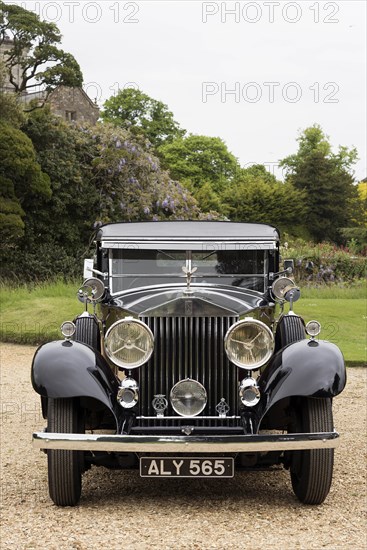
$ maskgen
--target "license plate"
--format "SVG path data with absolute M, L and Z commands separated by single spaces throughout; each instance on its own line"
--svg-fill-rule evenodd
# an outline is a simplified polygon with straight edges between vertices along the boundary
M 195 478 L 231 478 L 234 474 L 234 458 L 217 458 L 173 457 L 140 457 L 140 477 L 148 477 Z

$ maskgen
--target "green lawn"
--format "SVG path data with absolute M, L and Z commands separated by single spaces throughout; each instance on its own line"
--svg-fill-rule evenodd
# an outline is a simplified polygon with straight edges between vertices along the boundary
M 0 341 L 25 344 L 37 344 L 61 338 L 60 326 L 63 321 L 70 320 L 83 311 L 83 304 L 79 302 L 76 295 L 78 288 L 78 284 L 57 282 L 53 284 L 38 285 L 33 290 L 26 287 L 11 288 L 4 286 L 0 286 L 0 313 L 1 317 L 0 332 Z
M 339 346 L 343 353 L 345 358 L 349 365 L 361 365 L 366 364 L 366 352 L 367 348 L 366 333 L 366 322 L 367 318 L 366 301 L 362 299 L 344 299 L 305 298 L 294 304 L 294 311 L 302 316 L 306 322 L 312 319 L 318 320 L 323 327 L 319 338 L 331 341 Z
M 60 326 L 63 321 L 71 320 L 85 308 L 77 299 L 76 295 L 80 282 L 70 283 L 57 282 L 50 284 L 39 285 L 32 288 L 23 286 L 11 288 L 4 285 L 0 287 L 0 313 L 1 317 L 0 336 L 0 341 L 26 344 L 38 344 L 55 339 L 61 338 Z M 342 350 L 348 365 L 366 365 L 366 322 L 367 318 L 365 285 L 362 285 L 351 289 L 334 287 L 321 289 L 302 289 L 302 297 L 299 302 L 294 304 L 294 311 L 304 317 L 306 322 L 312 319 L 318 320 L 322 325 L 322 330 L 320 338 L 335 342 Z

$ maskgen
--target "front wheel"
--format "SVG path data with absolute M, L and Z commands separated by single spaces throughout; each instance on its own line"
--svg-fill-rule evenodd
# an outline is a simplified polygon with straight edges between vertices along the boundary
M 293 451 L 292 455 L 290 467 L 292 487 L 295 494 L 299 500 L 305 504 L 321 504 L 328 495 L 332 481 L 334 453 L 334 449 L 318 449 L 316 450 Z M 300 399 L 294 410 L 296 420 L 295 422 L 294 431 L 299 432 L 328 432 L 333 431 L 333 421 L 331 399 L 304 398 Z
M 47 450 L 48 462 L 48 476 L 49 494 L 54 503 L 59 506 L 75 506 L 79 501 L 81 493 L 81 477 L 83 469 L 83 459 L 84 453 L 78 451 L 60 450 Z M 48 422 L 47 431 L 58 433 L 84 433 L 83 418 L 77 400 L 69 398 L 67 399 L 49 399 L 48 408 Z

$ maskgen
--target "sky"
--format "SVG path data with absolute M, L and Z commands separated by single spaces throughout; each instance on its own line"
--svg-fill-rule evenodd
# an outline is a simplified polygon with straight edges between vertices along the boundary
M 125 86 L 133 86 L 168 105 L 180 125 L 190 133 L 221 137 L 243 167 L 259 162 L 282 179 L 282 172 L 278 165 L 280 159 L 296 152 L 299 132 L 315 123 L 320 124 L 336 151 L 339 145 L 357 148 L 360 159 L 355 167 L 355 178 L 360 180 L 366 177 L 366 2 L 350 0 L 336 1 L 220 1 L 204 2 L 197 0 L 174 1 L 166 0 L 108 1 L 7 1 L 37 12 L 44 19 L 55 22 L 63 34 L 62 48 L 75 56 L 83 71 L 85 92 L 100 104 Z

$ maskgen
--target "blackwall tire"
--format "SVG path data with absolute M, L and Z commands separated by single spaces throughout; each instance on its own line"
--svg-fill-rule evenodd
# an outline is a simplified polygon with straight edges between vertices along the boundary
M 81 494 L 81 479 L 83 468 L 83 452 L 64 450 L 47 450 L 48 464 L 48 483 L 50 496 L 54 503 L 59 506 L 74 506 L 78 504 Z M 49 399 L 48 408 L 48 422 L 47 431 L 59 433 L 84 433 L 83 421 L 77 400 L 73 399 Z
M 325 499 L 329 493 L 332 480 L 334 456 L 334 449 L 319 449 L 315 450 L 296 451 L 292 453 L 290 469 L 292 486 L 295 494 L 302 503 L 314 505 L 321 504 Z M 328 432 L 333 431 L 333 420 L 331 399 L 302 398 L 298 400 L 294 413 L 297 420 L 295 424 L 292 428 L 299 432 Z

